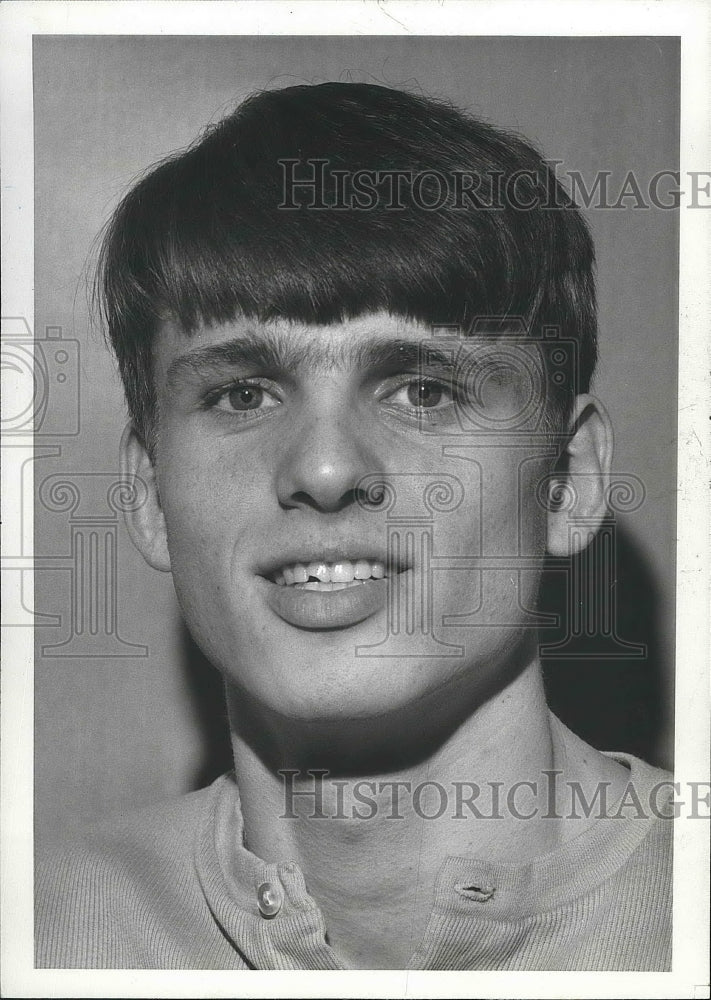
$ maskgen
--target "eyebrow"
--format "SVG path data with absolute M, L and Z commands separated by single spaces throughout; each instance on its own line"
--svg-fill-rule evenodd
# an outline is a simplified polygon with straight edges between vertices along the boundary
M 426 363 L 428 368 L 453 368 L 455 351 L 435 347 L 431 341 L 367 338 L 354 343 L 320 344 L 313 341 L 301 344 L 287 334 L 271 332 L 258 334 L 251 333 L 217 344 L 197 348 L 173 360 L 168 368 L 166 377 L 168 388 L 173 388 L 184 379 L 203 375 L 213 369 L 228 367 L 244 367 L 266 372 L 292 372 L 306 368 L 323 371 L 342 368 L 387 370 L 419 367 Z

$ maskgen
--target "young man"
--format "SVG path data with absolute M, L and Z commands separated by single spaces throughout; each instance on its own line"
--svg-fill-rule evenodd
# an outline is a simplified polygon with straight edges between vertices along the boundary
M 596 355 L 593 249 L 585 224 L 539 155 L 525 143 L 437 102 L 371 85 L 327 84 L 257 94 L 181 155 L 164 162 L 137 184 L 120 205 L 105 236 L 99 276 L 104 315 L 125 385 L 132 421 L 121 444 L 125 471 L 144 482 L 146 501 L 129 514 L 130 535 L 152 567 L 172 573 L 182 612 L 194 638 L 224 676 L 235 767 L 208 789 L 106 824 L 46 860 L 38 880 L 37 961 L 39 966 L 165 968 L 667 969 L 670 963 L 671 831 L 664 773 L 624 754 L 601 754 L 575 737 L 547 710 L 537 650 L 536 599 L 545 552 L 560 560 L 587 543 L 605 518 L 612 435 L 605 412 L 588 392 Z

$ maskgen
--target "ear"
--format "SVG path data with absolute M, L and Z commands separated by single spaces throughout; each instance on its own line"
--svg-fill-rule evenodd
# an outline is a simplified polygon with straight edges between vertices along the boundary
M 125 511 L 125 520 L 130 537 L 149 565 L 160 571 L 169 572 L 171 568 L 164 515 L 161 507 L 154 465 L 141 438 L 131 423 L 125 429 L 121 439 L 120 450 L 122 476 L 131 481 L 136 477 L 141 480 L 145 487 L 145 501 Z
M 613 447 L 613 434 L 610 419 L 599 401 L 591 395 L 583 394 L 576 398 L 569 425 L 569 437 L 558 464 L 559 473 L 551 483 L 551 502 L 549 507 L 547 533 L 547 546 L 549 553 L 555 556 L 571 555 L 585 548 L 599 528 L 607 512 L 607 498 Z M 570 527 L 577 524 L 581 530 L 571 531 Z

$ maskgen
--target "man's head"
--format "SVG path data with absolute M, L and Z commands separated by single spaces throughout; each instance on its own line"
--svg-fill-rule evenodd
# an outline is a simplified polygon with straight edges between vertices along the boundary
M 380 311 L 432 325 L 458 324 L 464 333 L 481 317 L 519 317 L 535 338 L 547 327 L 578 346 L 577 371 L 567 370 L 563 384 L 550 383 L 546 393 L 559 418 L 568 414 L 575 392 L 587 392 L 596 360 L 596 325 L 592 243 L 584 221 L 541 156 L 523 140 L 460 113 L 446 104 L 374 85 L 329 83 L 255 94 L 187 150 L 160 163 L 133 188 L 116 211 L 103 243 L 99 287 L 106 327 L 118 359 L 132 419 L 149 444 L 156 440 L 156 409 L 152 373 L 154 340 L 160 318 L 170 317 L 189 333 L 202 323 L 224 322 L 238 316 L 325 324 Z
M 541 486 L 556 469 L 578 481 L 575 515 L 593 527 L 604 512 L 603 482 L 610 456 L 609 425 L 587 392 L 596 354 L 592 245 L 583 221 L 532 147 L 439 103 L 372 85 L 325 84 L 256 95 L 205 135 L 196 146 L 156 167 L 123 199 L 106 234 L 100 271 L 104 313 L 126 388 L 133 425 L 123 441 L 126 467 L 149 484 L 149 501 L 129 518 L 132 536 L 152 566 L 172 571 L 181 606 L 194 637 L 231 682 L 272 711 L 304 720 L 375 717 L 419 703 L 478 699 L 531 655 L 535 604 L 543 551 L 565 552 L 569 512 L 546 511 Z

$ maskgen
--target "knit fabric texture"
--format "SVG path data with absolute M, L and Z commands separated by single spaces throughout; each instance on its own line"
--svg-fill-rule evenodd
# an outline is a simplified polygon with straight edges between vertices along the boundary
M 219 777 L 210 787 L 95 827 L 72 846 L 46 852 L 38 861 L 36 884 L 36 966 L 43 968 L 226 969 L 342 969 L 346 967 L 327 942 L 323 916 L 295 862 L 267 864 L 243 846 L 242 819 L 234 775 Z M 609 754 L 630 769 L 630 782 L 646 814 L 599 819 L 557 850 L 522 864 L 495 863 L 466 857 L 446 857 L 438 874 L 428 926 L 407 967 L 436 970 L 668 970 L 671 966 L 672 821 L 648 809 L 650 798 L 663 808 L 665 795 L 654 791 L 671 776 L 627 754 Z M 259 909 L 266 882 L 272 914 Z

